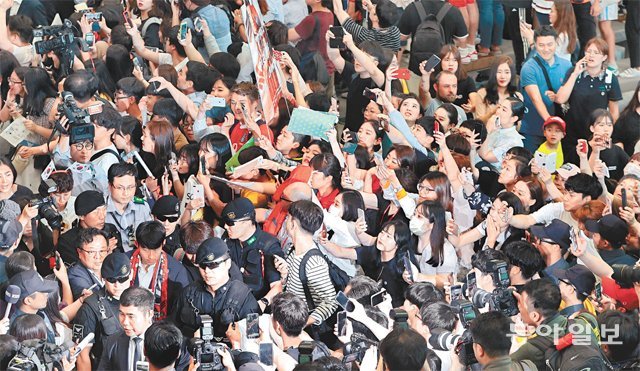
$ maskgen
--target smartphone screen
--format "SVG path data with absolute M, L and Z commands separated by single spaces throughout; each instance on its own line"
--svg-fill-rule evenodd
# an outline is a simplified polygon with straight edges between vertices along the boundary
M 412 268 L 410 259 L 408 255 L 406 255 L 403 257 L 403 261 L 405 269 L 409 274 L 410 277 L 412 281 L 415 281 L 415 279 Z
M 375 306 L 383 302 L 384 300 L 384 296 L 387 290 L 383 289 L 381 291 L 371 296 L 371 306 Z
M 430 71 L 440 64 L 441 60 L 439 56 L 435 54 L 428 59 L 425 65 L 425 71 L 429 72 Z
M 341 291 L 339 291 L 335 299 L 340 306 L 345 310 L 349 312 L 353 311 L 354 308 L 352 303 L 350 303 L 349 298 Z
M 357 210 L 358 216 L 358 218 L 361 219 L 365 220 L 365 214 L 364 210 L 360 209 Z
M 180 29 L 179 31 L 180 35 L 180 39 L 184 41 L 187 35 L 187 24 L 184 22 L 180 24 Z
M 256 313 L 251 313 L 247 315 L 247 326 L 246 335 L 248 339 L 255 339 L 259 337 L 259 315 Z
M 264 364 L 265 365 L 269 366 L 273 365 L 273 343 L 260 343 L 259 354 L 260 362 Z
M 600 281 L 597 281 L 595 285 L 595 293 L 596 299 L 599 303 L 602 299 L 602 285 Z
M 462 285 L 458 284 L 459 285 L 455 285 L 451 286 L 451 301 L 458 300 L 462 299 Z
M 627 199 L 627 192 L 625 188 L 622 188 L 621 190 L 622 208 L 626 208 L 628 206 Z
M 200 162 L 201 170 L 202 174 L 206 175 L 208 174 L 207 171 L 206 160 L 204 156 L 201 156 L 200 158 Z
M 467 275 L 466 279 L 467 281 L 467 291 L 469 294 L 468 298 L 469 297 L 473 294 L 476 288 L 476 274 L 474 271 L 470 271 Z
M 338 336 L 346 336 L 346 328 L 347 312 L 345 311 L 341 311 L 337 313 L 337 328 Z
M 83 331 L 85 326 L 77 324 L 74 324 L 73 326 L 72 341 L 76 344 L 78 344 L 84 337 Z

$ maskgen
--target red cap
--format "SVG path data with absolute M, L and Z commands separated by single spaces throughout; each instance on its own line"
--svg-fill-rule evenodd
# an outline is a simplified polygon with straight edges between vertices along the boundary
M 561 118 L 556 116 L 550 116 L 544 121 L 543 125 L 543 129 L 547 126 L 553 124 L 557 124 L 561 126 L 563 133 L 566 133 L 566 125 L 565 121 Z
M 617 301 L 619 306 L 620 305 L 628 311 L 633 311 L 639 307 L 639 300 L 634 288 L 623 288 L 618 285 L 613 279 L 609 278 L 603 277 L 602 282 L 603 293 L 608 296 Z

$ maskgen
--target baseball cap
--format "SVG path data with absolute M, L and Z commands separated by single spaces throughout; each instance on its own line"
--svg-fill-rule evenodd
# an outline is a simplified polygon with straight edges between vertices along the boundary
M 556 124 L 560 126 L 564 134 L 565 132 L 566 134 L 566 125 L 565 121 L 561 118 L 556 116 L 550 116 L 544 121 L 543 125 L 543 129 L 547 126 L 549 125 Z
M 249 218 L 253 218 L 255 214 L 255 209 L 252 203 L 247 198 L 241 197 L 227 203 L 222 212 L 223 218 L 227 224 L 233 225 L 233 222 Z
M 24 271 L 17 274 L 10 279 L 9 283 L 16 286 L 21 289 L 20 300 L 37 292 L 48 293 L 53 293 L 58 289 L 58 285 L 56 281 L 48 280 L 43 279 L 35 270 L 27 270 L 29 271 Z
M 173 216 L 178 217 L 180 212 L 180 202 L 178 198 L 172 195 L 167 195 L 160 198 L 155 202 L 151 212 L 153 216 L 160 217 Z
M 196 254 L 196 264 L 207 264 L 211 263 L 218 262 L 229 255 L 229 250 L 227 244 L 221 239 L 216 237 L 212 237 L 202 242 Z
M 571 177 L 580 173 L 580 168 L 577 166 L 573 164 L 569 163 L 565 163 L 559 168 L 554 172 L 562 176 L 565 180 Z
M 101 269 L 101 274 L 104 279 L 113 279 L 117 278 L 128 277 L 131 271 L 131 267 L 130 260 L 124 253 L 118 252 L 113 252 L 106 257 L 103 262 Z
M 569 283 L 575 287 L 577 292 L 583 296 L 588 297 L 594 289 L 596 281 L 595 277 L 589 269 L 582 265 L 578 264 L 570 268 L 562 270 L 558 270 L 554 272 L 556 278 Z
M 585 226 L 588 231 L 595 233 L 599 233 L 601 237 L 610 243 L 615 248 L 620 248 L 626 241 L 626 237 L 628 233 L 628 228 L 627 223 L 617 216 L 609 214 L 604 216 L 599 220 L 588 220 L 585 222 Z
M 531 234 L 543 240 L 549 240 L 559 245 L 563 251 L 570 247 L 570 231 L 571 227 L 566 223 L 558 219 L 554 219 L 551 223 L 544 225 L 539 224 L 535 225 L 530 228 Z
M 105 205 L 105 201 L 103 193 L 93 190 L 88 190 L 79 194 L 76 198 L 74 205 L 76 215 L 80 216 L 84 216 L 92 212 L 101 206 Z
M 11 220 L 4 219 L 0 219 L 0 250 L 4 250 L 8 249 L 15 244 L 19 237 L 22 230 L 22 224 L 16 219 L 9 219 Z
M 612 279 L 607 277 L 603 277 L 601 281 L 603 292 L 606 295 L 617 301 L 617 304 L 623 308 L 628 311 L 633 311 L 639 307 L 639 300 L 634 288 L 623 288 Z

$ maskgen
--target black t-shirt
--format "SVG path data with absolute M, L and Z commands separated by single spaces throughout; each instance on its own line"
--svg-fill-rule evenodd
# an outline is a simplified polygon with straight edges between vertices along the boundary
M 35 197 L 34 193 L 31 190 L 24 186 L 18 184 L 17 187 L 16 192 L 8 199 L 17 203 L 23 208 L 29 201 Z
M 460 10 L 453 6 L 447 13 L 443 20 L 442 25 L 445 35 L 445 43 L 449 44 L 453 44 L 453 37 L 459 38 L 463 38 L 468 35 L 468 31 Z M 405 9 L 398 25 L 400 32 L 404 35 L 413 35 L 421 21 L 414 2 L 408 5 Z M 437 14 L 445 2 L 440 0 L 421 0 L 427 14 Z
M 362 246 L 356 248 L 357 259 L 356 260 L 357 264 L 361 266 L 366 276 L 370 277 L 377 282 L 381 282 L 383 288 L 385 288 L 392 298 L 392 304 L 394 308 L 402 305 L 404 301 L 404 290 L 408 285 L 402 277 L 404 266 L 403 262 L 398 253 L 390 260 L 386 262 L 381 262 L 381 252 L 374 246 Z
M 365 107 L 369 104 L 370 100 L 362 95 L 366 87 L 367 88 L 374 88 L 378 87 L 371 78 L 362 79 L 355 71 L 354 65 L 346 61 L 344 68 L 341 74 L 342 78 L 345 83 L 349 87 L 347 99 L 349 103 L 346 108 L 345 123 L 345 128 L 357 132 L 364 120 L 364 116 L 363 112 Z
M 631 157 L 634 153 L 634 148 L 640 137 L 640 113 L 633 111 L 630 113 L 620 117 L 614 127 L 612 138 L 613 143 L 622 143 L 625 151 Z
M 609 170 L 610 175 L 609 179 L 618 180 L 624 175 L 623 170 L 630 158 L 628 154 L 624 150 L 618 146 L 612 145 L 612 147 L 600 152 L 600 158 L 607 166 Z

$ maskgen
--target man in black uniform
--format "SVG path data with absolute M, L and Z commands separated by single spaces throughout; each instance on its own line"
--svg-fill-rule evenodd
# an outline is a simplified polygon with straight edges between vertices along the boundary
M 106 209 L 104 196 L 101 192 L 89 190 L 83 192 L 77 196 L 74 204 L 75 212 L 79 219 L 78 224 L 68 231 L 61 235 L 59 241 L 57 249 L 63 261 L 68 265 L 78 262 L 77 243 L 80 230 L 88 228 L 94 228 L 104 230 L 109 237 L 108 241 L 109 250 L 112 251 L 116 248 L 121 252 L 122 248 L 120 239 L 120 235 L 114 225 L 109 223 L 105 223 L 106 213 Z
M 246 198 L 237 198 L 227 204 L 223 210 L 222 215 L 227 233 L 224 237 L 228 246 L 231 259 L 241 270 L 244 282 L 252 291 L 254 297 L 258 300 L 262 311 L 266 309 L 273 297 L 282 291 L 282 287 L 280 274 L 274 266 L 274 255 L 284 257 L 279 241 L 272 235 L 263 231 L 257 226 L 255 209 L 252 203 Z
M 95 369 L 102 352 L 104 339 L 122 330 L 118 317 L 120 295 L 126 288 L 130 287 L 131 277 L 130 259 L 124 254 L 119 252 L 114 252 L 105 258 L 101 270 L 101 275 L 105 282 L 104 287 L 87 298 L 79 310 L 74 320 L 74 329 L 82 327 L 83 337 L 93 332 L 95 336 L 93 346 L 85 348 L 80 354 L 77 360 L 77 367 L 78 371 Z
M 180 202 L 178 198 L 172 195 L 166 195 L 158 199 L 154 204 L 151 213 L 155 220 L 163 224 L 166 235 L 164 242 L 163 250 L 173 257 L 175 251 L 180 247 L 180 242 L 179 235 L 180 227 L 178 223 L 180 215 Z
M 244 319 L 250 313 L 260 313 L 259 306 L 247 285 L 240 281 L 230 280 L 229 273 L 231 262 L 227 245 L 219 238 L 213 237 L 204 241 L 200 246 L 196 255 L 196 264 L 198 264 L 203 281 L 195 281 L 186 287 L 176 302 L 172 315 L 173 320 L 187 338 L 193 337 L 195 331 L 199 328 L 201 323 L 200 316 L 206 314 L 212 317 L 214 325 L 214 339 L 217 343 L 223 340 L 229 324 Z

